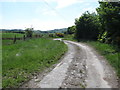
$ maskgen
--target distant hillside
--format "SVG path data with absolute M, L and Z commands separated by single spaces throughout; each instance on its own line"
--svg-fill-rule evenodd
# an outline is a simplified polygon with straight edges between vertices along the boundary
M 17 33 L 25 33 L 25 31 L 21 29 L 0 29 L 0 31 L 2 31 L 4 33 L 8 32 Z
M 43 33 L 41 34 L 48 33 L 63 33 L 68 30 L 66 29 L 68 28 L 64 28 L 60 29 L 57 29 L 44 31 L 38 30 L 34 30 L 33 32 L 37 34 L 38 32 L 38 34 Z M 21 32 L 25 32 L 25 30 L 19 29 L 0 29 L 0 31 L 5 32 L 11 32 L 16 33 Z
M 63 33 L 68 30 L 66 29 L 68 28 L 64 28 L 60 29 L 56 29 L 47 31 L 49 33 Z
M 22 29 L 0 29 L 0 31 L 4 31 L 2 32 L 7 31 L 5 32 L 10 31 L 12 31 L 10 32 L 15 31 L 25 31 Z

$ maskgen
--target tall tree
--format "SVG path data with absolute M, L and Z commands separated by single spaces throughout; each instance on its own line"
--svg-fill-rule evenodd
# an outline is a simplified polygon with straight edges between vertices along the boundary
M 102 40 L 106 42 L 113 43 L 120 42 L 120 41 L 116 39 L 119 38 L 120 38 L 120 2 L 99 2 L 100 5 L 99 8 L 96 9 L 99 15 L 100 23 L 101 23 L 101 27 L 100 38 L 99 36 L 100 40 L 102 37 Z
M 33 33 L 33 28 L 28 28 L 24 31 L 26 32 L 26 36 L 29 38 L 31 38 Z
M 75 34 L 75 38 L 79 40 L 80 39 L 84 39 L 97 40 L 97 39 L 99 32 L 99 22 L 98 15 L 94 14 L 96 13 L 91 13 L 91 15 L 88 11 L 84 13 L 80 18 L 75 20 L 76 30 Z
M 68 27 L 67 32 L 67 34 L 74 34 L 76 29 L 76 28 L 75 24 L 74 26 Z

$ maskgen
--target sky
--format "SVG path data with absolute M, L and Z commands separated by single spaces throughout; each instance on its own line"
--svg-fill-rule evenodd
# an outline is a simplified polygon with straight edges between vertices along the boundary
M 62 28 L 66 28 L 70 26 L 74 25 L 75 19 L 75 18 L 79 18 L 85 11 L 95 12 L 97 7 L 99 7 L 99 4 L 97 0 L 0 0 L 0 29 L 23 29 L 33 27 L 35 31 L 36 30 L 43 30 L 41 31 L 57 29 Z

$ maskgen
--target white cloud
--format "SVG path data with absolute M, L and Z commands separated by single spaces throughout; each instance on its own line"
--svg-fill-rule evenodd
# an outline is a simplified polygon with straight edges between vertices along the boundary
M 57 15 L 55 11 L 49 8 L 44 8 L 42 11 L 43 16 L 44 15 L 48 15 L 55 16 Z
M 73 23 L 68 23 L 64 21 L 62 21 L 62 20 L 58 22 L 59 21 L 41 21 L 36 18 L 37 19 L 33 19 L 31 22 L 33 23 L 31 23 L 35 29 L 36 30 L 50 30 L 54 29 L 63 28 L 73 25 L 74 21 Z
M 36 7 L 35 12 L 37 14 L 41 14 L 42 12 L 42 7 L 40 6 L 38 7 Z
M 39 14 L 42 15 L 40 14 L 45 15 L 56 16 L 57 15 L 55 11 L 56 10 L 54 10 L 47 5 L 44 5 L 43 3 L 43 5 L 36 8 L 35 11 L 36 14 Z
M 57 4 L 58 4 L 57 8 L 63 8 L 69 6 L 73 4 L 78 3 L 78 0 L 57 0 Z
M 47 30 L 51 30 L 61 28 L 66 28 L 73 25 L 74 23 L 75 22 L 71 23 L 67 23 L 64 21 L 58 21 L 60 22 L 56 21 L 40 21 L 39 19 L 35 18 L 33 19 L 32 20 L 28 22 L 19 23 L 13 24 L 15 23 L 11 24 L 13 23 L 9 24 L 5 24 L 0 27 L 2 29 L 9 29 L 7 28 L 12 29 L 13 29 L 14 26 L 14 29 L 25 29 L 25 26 L 27 28 L 31 27 L 31 24 L 35 31 L 36 30 L 43 30 L 41 31 Z
M 0 2 L 39 2 L 43 0 L 41 0 L 0 0 Z
M 87 11 L 91 12 L 90 13 L 94 12 L 97 13 L 95 7 L 89 6 L 91 7 L 85 8 L 84 7 L 76 17 L 77 18 L 78 18 L 84 13 Z
M 95 10 L 95 8 L 93 7 L 87 7 L 89 8 L 84 8 L 84 11 L 94 12 Z
M 55 11 L 46 11 L 42 13 L 44 14 L 42 15 L 47 15 L 56 16 L 57 15 Z
M 36 28 L 35 29 L 48 30 L 50 30 L 60 28 L 64 28 L 70 26 L 71 26 L 71 25 L 65 22 L 62 22 L 58 21 L 60 22 L 56 22 L 52 21 L 54 22 L 50 21 L 52 22 L 39 22 L 39 24 L 36 24 L 32 25 Z
M 97 2 L 99 0 L 45 0 L 48 1 L 56 1 L 57 5 L 56 9 L 57 7 L 57 9 L 64 8 L 77 3 L 82 3 L 80 4 L 84 3 L 88 3 L 87 4 L 90 2 Z
M 56 2 L 59 3 L 60 6 L 61 6 L 61 4 L 64 4 L 64 6 L 67 6 L 76 3 L 76 2 L 95 2 L 99 0 L 45 0 L 47 2 L 51 3 L 51 2 Z M 44 1 L 44 0 L 0 0 L 0 2 L 41 2 L 41 1 Z M 108 1 L 113 1 L 113 2 L 120 1 L 120 0 L 108 0 Z M 68 2 L 66 3 L 66 2 Z M 60 3 L 62 3 L 60 4 Z M 63 5 L 62 6 L 63 6 Z
M 50 8 L 46 3 L 46 5 L 44 4 L 40 6 L 37 7 L 35 11 L 35 13 L 41 15 L 45 15 L 45 17 L 47 16 L 49 17 L 50 15 L 54 17 L 53 18 L 55 17 L 53 16 L 57 16 L 57 12 L 56 14 L 55 9 L 57 11 L 59 9 L 64 8 L 77 3 L 83 3 L 79 5 L 84 6 L 84 5 L 89 8 L 82 7 L 84 8 L 80 10 L 82 11 L 77 11 L 80 12 L 77 16 L 77 18 L 81 16 L 81 14 L 85 12 L 86 11 L 91 11 L 89 12 L 95 11 L 95 7 L 91 7 L 88 0 L 44 0 L 53 8 Z M 52 20 L 50 21 L 46 19 L 45 20 L 47 21 L 43 21 L 36 17 L 37 18 L 35 18 L 28 22 L 29 21 L 20 23 L 13 24 L 11 23 L 7 25 L 8 24 L 2 25 L 2 28 L 11 28 L 11 30 L 14 26 L 14 28 L 18 28 L 25 29 L 25 27 L 30 27 L 32 24 L 33 26 L 37 31 L 37 29 L 40 30 L 48 30 L 53 29 L 62 28 L 74 25 L 74 21 L 71 23 L 64 22 L 66 21 L 64 20 L 62 21 L 61 19 L 59 22 L 59 19 L 54 21 L 54 18 L 52 22 Z M 42 1 L 43 4 L 43 0 L 34 0 L 35 3 L 37 1 Z M 54 7 L 52 6 L 53 4 L 54 1 Z M 22 0 L 25 1 L 29 1 L 27 0 Z M 15 0 L 13 1 L 17 1 L 19 0 Z M 41 16 L 41 17 L 45 18 L 42 16 Z M 32 1 L 33 1 L 33 0 L 29 0 Z M 94 1 L 96 0 L 92 0 Z M 54 8 L 55 10 L 53 10 Z
M 3 17 L 0 11 L 0 28 L 2 24 Z
M 56 9 L 64 8 L 76 3 L 81 3 L 85 1 L 83 0 L 43 0 L 49 4 L 53 2 L 55 2 L 57 4 Z

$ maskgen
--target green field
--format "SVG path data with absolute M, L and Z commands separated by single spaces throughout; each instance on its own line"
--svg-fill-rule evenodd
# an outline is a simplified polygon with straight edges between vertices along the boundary
M 8 45 L 13 44 L 13 40 L 2 40 L 2 45 Z
M 14 38 L 16 34 L 17 39 L 18 38 L 20 38 L 24 36 L 24 34 L 17 33 L 0 33 L 1 34 L 2 34 L 2 38 Z
M 3 38 L 14 38 L 16 34 L 17 39 L 18 38 L 21 38 L 26 34 L 14 33 L 0 33 L 0 34 L 2 37 Z M 2 45 L 8 45 L 13 44 L 13 40 L 2 40 Z M 19 40 L 16 41 L 19 42 Z
M 67 51 L 67 46 L 62 42 L 58 41 L 54 41 L 50 39 L 41 38 L 39 39 L 33 39 L 25 41 L 22 41 L 15 44 L 7 45 L 3 45 L 2 50 L 3 50 L 2 55 L 2 74 L 3 78 L 2 76 L 3 82 L 2 80 L 3 87 L 17 87 L 21 85 L 24 82 L 28 80 L 35 74 L 42 71 L 47 67 L 49 67 L 53 64 L 57 62 L 60 57 Z

